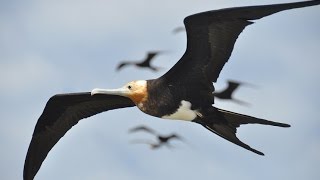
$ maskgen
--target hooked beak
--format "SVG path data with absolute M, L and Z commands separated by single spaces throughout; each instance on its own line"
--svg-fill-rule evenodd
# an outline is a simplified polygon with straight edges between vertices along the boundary
M 124 96 L 127 97 L 129 93 L 129 90 L 126 88 L 110 89 L 102 89 L 96 88 L 91 91 L 91 96 L 96 95 L 94 94 L 99 94 L 114 95 Z

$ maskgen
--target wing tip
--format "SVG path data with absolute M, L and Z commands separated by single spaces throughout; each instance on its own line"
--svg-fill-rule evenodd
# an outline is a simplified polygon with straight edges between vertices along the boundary
M 262 152 L 252 148 L 249 150 L 259 155 L 264 156 L 266 155 Z

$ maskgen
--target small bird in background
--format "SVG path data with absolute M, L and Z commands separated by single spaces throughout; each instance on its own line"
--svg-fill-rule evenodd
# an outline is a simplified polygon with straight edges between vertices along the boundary
M 169 143 L 162 143 L 156 142 L 145 140 L 135 140 L 131 141 L 131 143 L 136 144 L 145 144 L 149 145 L 150 149 L 153 149 L 154 150 L 159 148 L 163 146 L 164 145 L 165 145 L 169 148 L 173 148 L 172 147 Z
M 178 26 L 180 27 L 175 27 L 177 28 L 173 29 L 172 33 L 175 34 L 180 33 L 178 32 L 186 31 L 185 27 L 181 26 Z
M 232 101 L 241 105 L 244 105 L 249 106 L 250 104 L 244 101 L 237 99 L 234 98 L 233 95 L 235 91 L 236 90 L 237 90 L 240 85 L 250 85 L 247 83 L 240 82 L 229 80 L 228 81 L 228 85 L 224 90 L 216 92 L 213 93 L 214 97 L 224 100 L 228 100 Z
M 154 71 L 157 71 L 161 68 L 153 66 L 150 63 L 156 56 L 162 53 L 162 51 L 150 51 L 149 53 L 148 51 L 146 58 L 141 61 L 142 62 L 137 62 L 127 61 L 123 62 L 118 65 L 117 70 L 118 71 L 124 67 L 128 65 L 134 65 L 140 68 L 148 68 Z
M 169 140 L 176 139 L 182 141 L 184 141 L 182 137 L 174 133 L 171 134 L 166 136 L 162 135 L 159 135 L 157 132 L 150 128 L 145 126 L 137 126 L 137 127 L 130 129 L 129 132 L 130 133 L 141 131 L 143 131 L 151 134 L 157 137 L 158 142 L 156 143 L 151 141 L 143 140 L 136 140 L 131 142 L 134 143 L 138 143 L 149 144 L 151 149 L 156 149 L 164 145 L 165 145 L 170 148 L 174 147 L 169 144 Z

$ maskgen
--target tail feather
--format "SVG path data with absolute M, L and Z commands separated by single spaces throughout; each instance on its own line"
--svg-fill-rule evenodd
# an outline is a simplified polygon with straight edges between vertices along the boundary
M 288 124 L 271 121 L 263 119 L 257 118 L 250 116 L 241 114 L 228 111 L 222 109 L 218 109 L 219 112 L 223 114 L 223 116 L 227 121 L 227 122 L 232 124 L 236 126 L 234 127 L 238 127 L 242 124 L 256 124 L 269 125 L 281 127 L 290 127 L 290 125 Z
M 290 127 L 290 125 L 288 124 L 281 123 L 257 118 L 245 115 L 232 112 L 216 108 L 210 110 L 214 110 L 210 113 L 210 115 L 203 119 L 199 119 L 195 121 L 203 126 L 207 129 L 225 139 L 246 149 L 260 155 L 264 155 L 263 153 L 257 150 L 252 148 L 248 145 L 239 140 L 236 135 L 237 129 L 240 125 L 245 124 L 259 124 L 276 126 L 283 127 Z
M 263 154 L 262 152 L 252 148 L 248 145 L 244 143 L 237 138 L 235 133 L 234 133 L 232 129 L 227 126 L 219 124 L 215 124 L 211 126 L 210 125 L 206 125 L 202 124 L 205 128 L 216 134 L 221 137 L 229 141 L 246 149 L 260 155 L 264 156 L 264 152 Z

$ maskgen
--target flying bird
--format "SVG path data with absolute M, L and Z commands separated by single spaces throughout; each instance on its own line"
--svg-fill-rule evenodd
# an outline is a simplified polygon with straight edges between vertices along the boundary
M 142 143 L 149 144 L 152 149 L 155 149 L 160 147 L 164 145 L 168 145 L 166 146 L 171 147 L 169 143 L 168 144 L 169 140 L 175 139 L 180 140 L 182 141 L 183 139 L 182 137 L 174 133 L 171 134 L 166 136 L 162 135 L 159 134 L 152 129 L 148 127 L 144 126 L 140 126 L 133 128 L 128 131 L 131 133 L 141 131 L 147 132 L 157 137 L 158 141 L 158 143 L 155 143 L 147 141 L 133 141 L 136 143 Z
M 130 133 L 141 131 L 148 132 L 149 133 L 157 136 L 158 134 L 157 132 L 152 129 L 145 126 L 137 126 L 137 127 L 130 129 L 129 132 Z
M 145 144 L 149 145 L 150 148 L 154 150 L 159 148 L 163 146 L 165 144 L 167 147 L 172 148 L 170 147 L 172 146 L 167 143 L 162 143 L 156 142 L 145 140 L 135 140 L 130 143 L 141 144 Z
M 245 83 L 243 83 L 229 80 L 228 82 L 228 86 L 223 90 L 218 92 L 215 92 L 213 93 L 214 97 L 225 100 L 230 100 L 235 102 L 239 104 L 245 105 L 249 105 L 249 103 L 243 101 L 235 98 L 234 99 L 233 95 L 235 91 L 241 85 Z
M 185 28 L 181 26 L 178 27 L 175 28 L 175 30 L 174 28 L 172 32 L 175 34 L 180 32 L 185 31 Z
M 221 71 L 224 65 L 229 59 L 238 35 L 244 30 L 246 26 L 253 24 L 252 20 L 256 20 L 281 11 L 290 9 L 316 5 L 320 4 L 319 0 L 292 3 L 229 8 L 204 12 L 188 16 L 184 19 L 187 35 L 187 47 L 185 52 L 181 58 L 170 70 L 160 77 L 156 79 L 132 81 L 118 89 L 94 89 L 90 92 L 84 92 L 69 94 L 58 94 L 50 98 L 36 124 L 26 157 L 24 167 L 24 179 L 27 180 L 33 179 L 47 155 L 53 147 L 66 132 L 83 119 L 105 111 L 116 109 L 136 106 L 145 113 L 160 118 L 181 120 L 198 123 L 210 131 L 227 140 L 259 155 L 265 155 L 261 152 L 252 148 L 238 139 L 236 135 L 237 129 L 240 125 L 247 124 L 260 124 L 284 127 L 290 127 L 290 125 L 249 116 L 217 108 L 212 105 L 214 97 L 212 92 L 214 91 L 213 82 L 216 82 Z
M 146 58 L 144 59 L 140 62 L 136 62 L 128 61 L 120 63 L 117 68 L 117 71 L 121 70 L 124 67 L 130 65 L 134 65 L 141 68 L 148 68 L 154 71 L 158 71 L 159 69 L 160 68 L 151 65 L 151 61 L 158 55 L 163 52 L 161 51 L 151 51 L 153 52 L 148 52 Z

